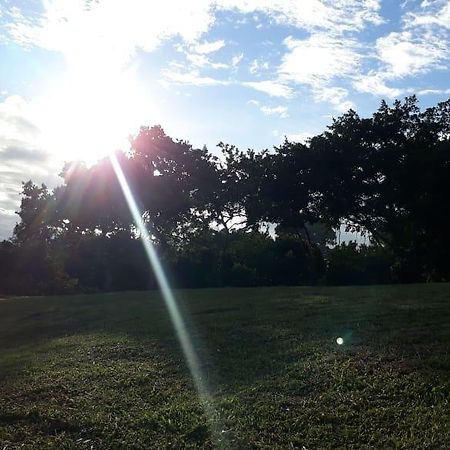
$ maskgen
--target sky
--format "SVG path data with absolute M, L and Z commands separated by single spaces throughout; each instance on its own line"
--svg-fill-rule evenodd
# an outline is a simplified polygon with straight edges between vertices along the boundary
M 149 0 L 0 0 L 0 240 L 11 236 L 20 199 L 21 182 L 29 179 L 53 187 L 62 183 L 58 176 L 65 161 L 84 160 L 91 163 L 117 149 L 128 150 L 128 137 L 138 132 L 140 126 L 160 124 L 171 137 L 189 140 L 196 148 L 205 145 L 213 152 L 220 140 L 242 148 L 269 149 L 281 143 L 286 135 L 291 140 L 302 141 L 325 130 L 333 119 L 353 107 L 361 116 L 370 116 L 384 99 L 390 102 L 415 93 L 424 109 L 450 97 L 450 0 L 165 0 L 161 2 Z

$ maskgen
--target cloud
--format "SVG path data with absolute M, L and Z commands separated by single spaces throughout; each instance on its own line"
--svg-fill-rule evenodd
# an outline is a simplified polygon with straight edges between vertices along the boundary
M 194 66 L 199 67 L 210 67 L 214 69 L 225 69 L 229 67 L 229 65 L 224 63 L 217 63 L 213 62 L 207 57 L 203 54 L 197 54 L 187 53 L 186 56 L 187 60 Z
M 194 51 L 197 53 L 202 54 L 207 54 L 215 52 L 219 50 L 225 46 L 225 41 L 223 40 L 217 40 L 215 41 L 204 41 L 204 42 L 200 44 L 196 44 L 194 47 Z
M 267 80 L 263 81 L 248 81 L 240 83 L 244 86 L 249 87 L 275 97 L 291 98 L 293 96 L 293 92 L 292 88 L 280 82 L 272 80 Z
M 18 161 L 26 163 L 33 162 L 40 162 L 44 163 L 49 157 L 48 153 L 40 149 L 29 148 L 25 148 L 20 146 L 9 146 L 0 151 L 0 161 L 8 161 L 6 162 Z
M 169 0 L 159 3 L 157 7 L 146 0 L 131 0 L 125 3 L 119 0 L 113 0 L 87 3 L 83 0 L 64 1 L 48 0 L 44 5 L 44 13 L 36 18 L 17 16 L 6 26 L 10 38 L 23 45 L 36 46 L 49 50 L 63 53 L 69 62 L 74 65 L 90 61 L 94 64 L 101 54 L 102 64 L 114 67 L 121 66 L 133 56 L 137 50 L 152 51 L 165 39 L 178 35 L 186 42 L 195 42 L 208 30 L 215 20 L 211 10 L 212 2 L 208 0 L 187 2 Z M 213 50 L 223 43 L 219 42 L 200 44 L 199 49 L 204 51 Z
M 380 24 L 382 20 L 379 14 L 380 0 L 279 0 L 275 1 L 269 0 L 168 0 L 158 3 L 157 7 L 147 0 L 131 0 L 127 2 L 116 0 L 86 2 L 85 0 L 46 0 L 42 14 L 35 16 L 25 16 L 16 8 L 8 8 L 9 20 L 5 27 L 8 38 L 23 45 L 40 47 L 49 50 L 63 53 L 70 62 L 75 65 L 89 61 L 95 63 L 101 54 L 102 64 L 115 67 L 123 65 L 139 50 L 147 52 L 152 51 L 163 41 L 176 36 L 192 45 L 194 54 L 208 54 L 219 50 L 225 46 L 225 42 L 221 40 L 199 42 L 203 35 L 210 30 L 216 19 L 217 11 L 235 11 L 242 14 L 249 13 L 262 13 L 279 23 L 293 26 L 310 31 L 322 30 L 338 33 L 363 29 L 367 24 Z
M 53 161 L 49 154 L 38 145 L 40 132 L 38 125 L 33 121 L 33 106 L 18 95 L 8 97 L 0 103 L 0 240 L 11 236 L 14 225 L 19 217 L 13 212 L 19 208 L 20 201 L 21 183 L 30 179 L 39 183 L 46 182 L 54 186 L 60 181 L 56 175 L 62 167 L 62 161 Z
M 176 47 L 180 52 L 185 54 L 187 61 L 195 67 L 208 67 L 214 69 L 224 69 L 229 68 L 229 64 L 211 61 L 209 55 L 213 54 L 225 46 L 225 41 L 221 40 L 215 41 L 205 41 L 200 44 L 193 44 L 185 46 L 178 44 Z
M 315 34 L 306 39 L 300 40 L 289 37 L 284 40 L 284 43 L 289 50 L 282 58 L 282 62 L 278 70 L 281 78 L 287 80 L 300 84 L 306 84 L 314 87 L 318 87 L 330 82 L 333 78 L 340 78 L 348 76 L 354 73 L 358 68 L 360 58 L 359 54 L 354 49 L 358 46 L 354 40 L 346 39 L 339 39 L 331 36 L 320 34 Z
M 261 106 L 260 110 L 262 111 L 264 115 L 278 115 L 282 118 L 286 118 L 289 116 L 287 107 L 283 106 L 280 105 L 275 107 Z
M 293 94 L 293 90 L 288 86 L 277 81 L 268 80 L 262 81 L 242 81 L 236 80 L 232 81 L 219 79 L 206 76 L 201 76 L 199 70 L 194 70 L 183 72 L 179 69 L 175 70 L 163 69 L 161 73 L 163 77 L 162 84 L 174 84 L 200 86 L 214 86 L 239 85 L 253 89 L 267 94 L 274 97 L 291 98 Z
M 357 50 L 358 46 L 355 40 L 334 37 L 326 34 L 313 34 L 309 38 L 300 40 L 289 37 L 283 41 L 289 51 L 283 55 L 281 64 L 278 70 L 280 79 L 300 85 L 305 85 L 311 88 L 314 100 L 318 102 L 329 102 L 337 110 L 341 112 L 352 108 L 353 104 L 346 98 L 349 93 L 347 89 L 333 85 L 338 81 L 352 76 L 358 72 L 361 58 Z
M 407 19 L 408 24 L 412 27 L 417 26 L 422 26 L 437 25 L 444 28 L 450 29 L 450 1 L 446 0 L 444 1 L 426 2 L 422 2 L 422 9 L 426 9 L 426 11 L 421 13 L 412 13 L 408 14 Z
M 14 211 L 5 210 L 0 207 L 0 240 L 11 238 L 14 227 L 17 222 L 17 216 Z
M 255 100 L 251 100 L 247 103 L 253 105 L 259 108 L 262 113 L 267 116 L 270 116 L 277 115 L 281 118 L 285 118 L 289 117 L 288 111 L 287 107 L 281 105 L 273 107 L 270 107 L 266 105 L 261 105 L 261 103 Z
M 231 69 L 239 64 L 244 55 L 235 55 L 229 64 L 209 60 L 210 55 L 224 48 L 226 44 L 223 39 L 205 40 L 205 35 L 215 23 L 217 15 L 223 12 L 233 12 L 252 15 L 255 24 L 259 24 L 263 17 L 279 24 L 292 26 L 313 33 L 310 38 L 303 40 L 290 38 L 285 43 L 290 49 L 283 59 L 279 75 L 272 80 L 243 82 L 242 84 L 270 95 L 288 98 L 292 96 L 292 89 L 286 82 L 304 83 L 317 86 L 317 81 L 323 83 L 338 75 L 344 78 L 358 63 L 358 55 L 353 50 L 353 42 L 343 35 L 364 29 L 368 25 L 383 23 L 380 13 L 380 0 L 211 0 L 166 0 L 155 7 L 153 3 L 146 0 L 88 2 L 84 0 L 46 0 L 42 15 L 24 16 L 19 9 L 9 9 L 9 21 L 6 26 L 8 38 L 23 45 L 40 47 L 48 50 L 62 53 L 73 71 L 90 72 L 90 67 L 98 67 L 98 60 L 102 61 L 101 70 L 105 75 L 123 70 L 139 50 L 146 52 L 154 51 L 162 42 L 175 37 L 180 38 L 189 66 L 185 72 L 170 73 L 166 70 L 164 74 L 166 81 L 201 86 L 209 86 L 229 83 L 196 73 L 197 68 Z M 250 68 L 251 75 L 268 68 L 268 62 L 253 62 Z M 314 57 L 305 65 L 305 58 Z
M 417 91 L 417 95 L 435 95 L 450 94 L 450 89 L 424 89 Z
M 434 70 L 447 69 L 450 55 L 449 37 L 447 33 L 431 25 L 432 20 L 415 20 L 419 17 L 410 12 L 405 15 L 403 30 L 392 32 L 377 39 L 374 48 L 374 56 L 379 65 L 365 74 L 359 73 L 354 77 L 353 86 L 357 91 L 383 97 L 394 98 L 399 96 L 406 92 L 415 93 L 416 89 L 406 86 L 401 88 L 389 86 L 394 81 L 426 74 Z M 421 8 L 428 8 L 432 3 L 422 2 Z M 417 92 L 426 92 L 431 93 L 428 89 Z
M 199 86 L 209 86 L 226 85 L 230 83 L 226 80 L 214 79 L 216 78 L 201 76 L 198 70 L 194 70 L 187 72 L 172 71 L 167 69 L 162 70 L 162 75 L 165 81 L 177 84 L 181 84 Z
M 0 136 L 4 139 L 20 136 L 26 139 L 35 139 L 39 133 L 39 129 L 33 122 L 31 118 L 31 112 L 28 103 L 20 96 L 16 95 L 12 95 L 5 98 L 3 102 L 0 103 Z
M 249 70 L 250 73 L 255 75 L 262 71 L 270 69 L 269 68 L 269 62 L 267 61 L 261 61 L 257 59 L 253 59 L 250 65 Z
M 231 65 L 234 67 L 238 66 L 242 60 L 245 54 L 241 53 L 240 54 L 233 56 L 231 61 Z
M 340 33 L 347 31 L 361 30 L 368 24 L 379 24 L 383 22 L 379 14 L 380 6 L 379 0 L 281 0 L 276 1 L 270 0 L 217 0 L 217 7 L 226 10 L 235 10 L 242 13 L 250 13 L 261 12 L 272 18 L 278 23 L 290 25 L 310 31 L 325 30 Z
M 429 71 L 439 66 L 443 60 L 449 56 L 448 43 L 441 40 L 439 36 L 431 33 L 416 33 L 416 35 L 409 31 L 393 32 L 383 37 L 379 38 L 376 42 L 376 49 L 379 59 L 386 65 L 386 69 L 389 73 L 388 76 L 392 78 L 396 78 L 413 75 Z
M 385 79 L 387 73 L 383 72 L 384 73 L 371 73 L 364 75 L 359 76 L 353 83 L 354 88 L 358 91 L 364 93 L 369 93 L 373 95 L 384 97 L 393 98 L 397 97 L 403 93 L 403 90 L 387 86 Z
M 368 92 L 389 97 L 395 97 L 404 92 L 415 91 L 411 88 L 393 88 L 388 86 L 386 82 L 428 73 L 433 70 L 447 69 L 450 55 L 449 35 L 445 28 L 450 28 L 450 1 L 439 0 L 431 2 L 423 0 L 420 4 L 419 11 L 408 11 L 403 18 L 403 30 L 392 32 L 377 39 L 375 45 L 376 56 L 381 64 L 377 70 L 372 70 L 364 80 L 361 76 L 354 84 L 357 90 L 364 92 Z
M 300 133 L 295 133 L 287 134 L 286 136 L 289 141 L 293 142 L 306 143 L 308 139 L 309 139 L 315 134 L 308 132 L 298 132 Z
M 313 91 L 314 97 L 316 101 L 321 102 L 328 102 L 339 112 L 345 112 L 349 110 L 355 108 L 354 104 L 349 100 L 347 98 L 349 94 L 348 90 L 344 88 L 340 87 L 321 87 Z

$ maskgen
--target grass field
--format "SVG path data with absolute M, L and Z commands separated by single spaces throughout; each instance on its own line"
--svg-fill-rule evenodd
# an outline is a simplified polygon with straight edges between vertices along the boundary
M 251 449 L 385 448 L 426 449 L 450 448 L 450 284 L 385 287 L 224 289 L 179 291 L 177 295 L 190 326 L 206 379 L 211 387 L 218 414 L 212 419 L 222 435 L 220 443 L 212 440 L 206 419 L 162 301 L 157 293 L 148 292 L 74 296 L 0 299 L 0 449 L 66 449 L 216 448 L 219 444 L 226 448 Z M 343 337 L 344 345 L 337 345 L 336 337 Z

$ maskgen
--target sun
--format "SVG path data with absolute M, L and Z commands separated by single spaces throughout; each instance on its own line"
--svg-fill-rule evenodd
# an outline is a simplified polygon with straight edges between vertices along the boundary
M 92 163 L 119 149 L 128 150 L 128 136 L 137 132 L 141 125 L 153 124 L 155 117 L 152 110 L 155 103 L 149 101 L 153 94 L 152 88 L 139 82 L 139 69 L 142 62 L 137 51 L 138 46 L 134 40 L 120 34 L 133 34 L 134 29 L 121 30 L 122 21 L 114 2 L 93 2 L 89 8 L 70 2 L 58 2 L 53 13 L 62 20 L 50 20 L 42 29 L 43 37 L 49 48 L 60 53 L 64 59 L 59 73 L 48 73 L 48 85 L 41 93 L 39 99 L 33 99 L 36 123 L 40 131 L 40 146 L 58 160 L 82 160 Z
M 130 134 L 135 133 L 140 125 L 144 124 L 151 114 L 142 103 L 139 87 L 131 71 L 112 71 L 100 70 L 96 67 L 91 70 L 74 70 L 59 84 L 53 87 L 51 91 L 40 99 L 37 118 L 41 132 L 41 146 L 59 159 L 70 160 L 81 160 L 92 164 L 118 149 L 128 150 L 127 138 Z

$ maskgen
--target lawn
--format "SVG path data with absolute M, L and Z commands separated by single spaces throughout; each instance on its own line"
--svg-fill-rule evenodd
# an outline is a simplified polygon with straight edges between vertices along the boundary
M 203 380 L 209 384 L 215 407 L 214 416 L 208 421 L 198 397 L 163 302 L 155 291 L 57 297 L 0 299 L 0 449 L 76 449 L 212 448 L 263 449 L 374 448 L 436 449 L 450 447 L 450 284 L 430 284 L 409 286 L 274 288 L 191 290 L 176 291 L 202 364 Z M 220 432 L 211 439 L 210 427 Z M 343 337 L 344 345 L 337 345 L 337 337 Z

